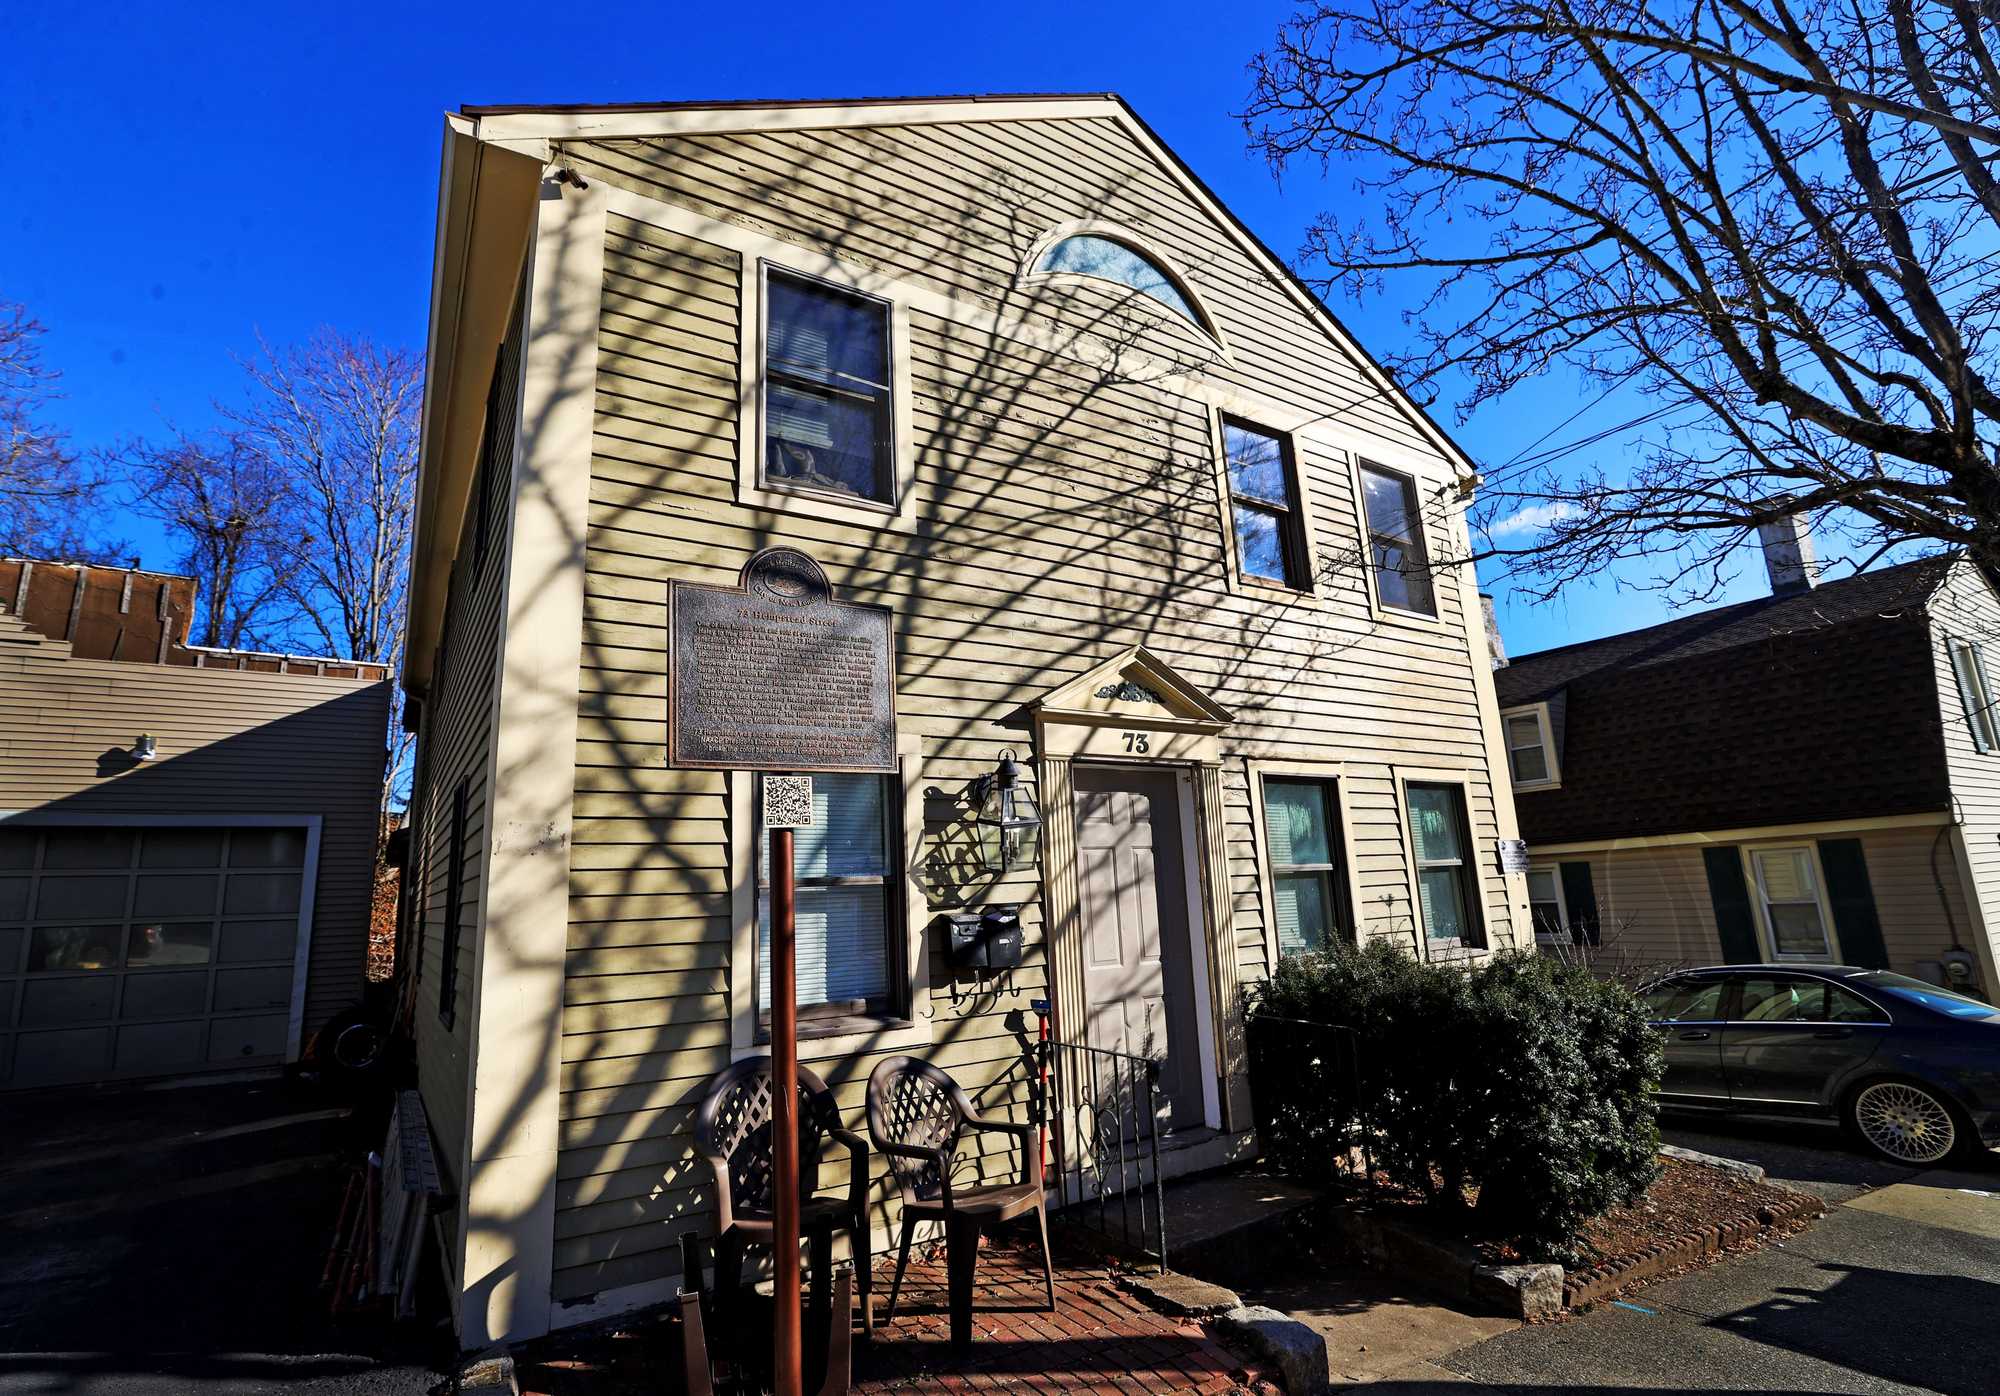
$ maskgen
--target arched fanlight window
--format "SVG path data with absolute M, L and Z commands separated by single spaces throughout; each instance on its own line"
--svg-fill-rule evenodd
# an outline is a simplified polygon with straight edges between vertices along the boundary
M 1094 277 L 1122 284 L 1149 297 L 1183 317 L 1203 332 L 1213 332 L 1173 278 L 1155 261 L 1125 243 L 1101 235 L 1086 233 L 1063 237 L 1052 243 L 1038 258 L 1033 269 L 1039 273 L 1067 273 Z

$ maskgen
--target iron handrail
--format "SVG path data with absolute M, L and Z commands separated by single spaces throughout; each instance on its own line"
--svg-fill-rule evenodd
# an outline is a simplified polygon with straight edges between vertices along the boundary
M 1085 1169 L 1093 1176 L 1099 1231 L 1108 1235 L 1107 1170 L 1103 1154 L 1108 1143 L 1103 1085 L 1108 1074 L 1112 1082 L 1112 1112 L 1117 1131 L 1115 1169 L 1121 1237 L 1129 1246 L 1132 1241 L 1132 1200 L 1136 1192 L 1140 1242 L 1151 1231 L 1160 1271 L 1166 1270 L 1164 1189 L 1159 1150 L 1160 1062 L 1154 1058 L 1055 1039 L 1049 1002 L 1037 999 L 1032 1005 L 1039 1019 L 1039 1089 L 1036 1094 L 1037 1123 L 1046 1130 L 1052 1127 L 1060 1208 L 1084 1203 Z M 1051 1098 L 1058 1106 L 1066 1100 L 1065 1083 L 1075 1092 L 1074 1106 L 1088 1110 L 1096 1137 L 1087 1153 L 1068 1138 L 1069 1110 L 1050 1108 Z M 1153 1195 L 1149 1218 L 1146 1171 L 1149 1162 Z M 1076 1198 L 1070 1198 L 1071 1172 L 1076 1174 Z M 1137 1187 L 1126 1185 L 1129 1168 Z M 1138 1153 L 1142 1140 L 1147 1152 Z

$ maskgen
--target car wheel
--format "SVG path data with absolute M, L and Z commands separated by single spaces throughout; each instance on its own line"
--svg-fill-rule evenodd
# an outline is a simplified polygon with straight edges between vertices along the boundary
M 1958 1151 L 1965 1136 L 1958 1111 L 1935 1090 L 1910 1080 L 1878 1080 L 1859 1089 L 1849 1098 L 1847 1121 L 1872 1152 L 1888 1161 L 1907 1166 L 1928 1166 L 1940 1163 Z

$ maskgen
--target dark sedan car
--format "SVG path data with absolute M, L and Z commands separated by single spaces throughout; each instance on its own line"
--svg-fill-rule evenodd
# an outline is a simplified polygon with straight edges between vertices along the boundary
M 1652 983 L 1641 993 L 1664 1040 L 1667 1067 L 1660 1091 L 1662 1105 L 1739 1114 L 1812 1115 L 1839 1119 L 1875 1152 L 1898 1163 L 1922 1166 L 2000 1146 L 2000 1008 L 1902 975 L 1850 967 L 1769 964 L 1721 966 L 1678 972 Z

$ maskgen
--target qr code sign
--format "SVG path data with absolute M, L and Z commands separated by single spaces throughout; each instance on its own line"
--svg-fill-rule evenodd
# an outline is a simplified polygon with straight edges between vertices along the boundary
M 811 776 L 778 776 L 768 775 L 763 778 L 763 798 L 762 821 L 766 829 L 812 827 L 814 823 L 813 804 L 813 785 Z

